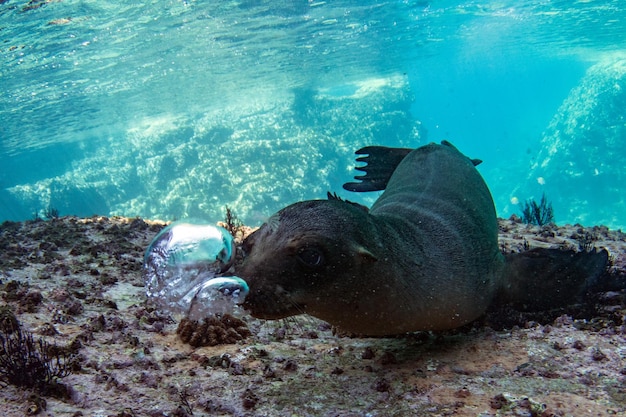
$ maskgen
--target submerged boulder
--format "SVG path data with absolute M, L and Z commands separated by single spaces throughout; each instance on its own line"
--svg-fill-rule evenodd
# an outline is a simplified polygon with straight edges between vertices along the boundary
M 215 221 L 223 219 L 225 206 L 232 208 L 242 220 L 249 224 L 258 224 L 281 207 L 298 200 L 324 198 L 328 190 L 337 191 L 353 174 L 353 154 L 356 149 L 373 144 L 416 147 L 425 142 L 425 133 L 420 123 L 410 113 L 412 95 L 406 76 L 398 74 L 380 78 L 361 79 L 332 86 L 316 86 L 286 90 L 281 94 L 243 97 L 242 102 L 205 109 L 200 113 L 167 114 L 139 119 L 101 143 L 100 147 L 72 163 L 71 169 L 59 175 L 12 187 L 7 191 L 19 202 L 33 211 L 48 207 L 57 208 L 61 214 L 111 214 L 167 219 L 192 217 Z M 375 196 L 352 196 L 366 203 Z
M 626 121 L 624 109 L 626 109 L 626 59 L 613 59 L 600 62 L 591 67 L 578 85 L 563 102 L 544 133 L 537 157 L 531 168 L 527 188 L 529 194 L 541 195 L 543 190 L 554 204 L 556 220 L 560 223 L 606 224 L 616 227 L 626 227 L 626 172 L 623 168 L 626 155 Z

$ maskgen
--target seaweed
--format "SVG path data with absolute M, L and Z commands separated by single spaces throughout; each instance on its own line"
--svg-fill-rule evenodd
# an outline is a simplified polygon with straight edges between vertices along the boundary
M 242 231 L 243 227 L 243 223 L 232 210 L 230 207 L 226 206 L 225 209 L 225 216 L 223 224 L 227 231 L 234 237 L 236 237 L 238 232 Z
M 49 205 L 45 210 L 44 208 L 43 217 L 48 220 L 57 219 L 59 218 L 59 210 Z
M 543 193 L 539 204 L 533 199 L 527 200 L 524 204 L 522 212 L 522 219 L 524 223 L 541 226 L 554 223 L 554 218 L 552 204 L 547 199 L 545 193 Z
M 48 343 L 42 338 L 35 340 L 32 333 L 22 329 L 20 323 L 9 309 L 2 307 L 3 324 L 0 328 L 0 382 L 26 388 L 33 388 L 42 393 L 59 392 L 58 380 L 71 374 L 76 357 L 66 349 Z
M 19 323 L 17 319 L 13 313 L 8 305 L 4 305 L 0 307 L 0 334 L 10 334 L 19 328 Z
M 191 396 L 187 387 L 186 387 L 179 391 L 179 400 L 180 404 L 174 412 L 174 416 L 193 416 L 193 408 L 189 401 L 189 399 Z

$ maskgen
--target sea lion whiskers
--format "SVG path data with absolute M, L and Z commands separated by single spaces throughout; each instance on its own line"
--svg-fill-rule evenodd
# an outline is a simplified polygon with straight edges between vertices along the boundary
M 266 291 L 250 293 L 242 305 L 249 309 L 252 301 L 255 307 L 250 311 L 259 318 L 268 319 L 282 319 L 287 317 L 306 313 L 304 307 L 292 299 L 290 294 L 281 285 L 276 285 L 272 291 Z M 261 314 L 255 314 L 255 311 L 264 312 Z
M 305 314 L 300 314 L 298 315 L 293 315 L 274 320 L 269 320 L 261 319 L 258 335 L 262 336 L 265 335 L 274 335 L 275 337 L 294 336 L 301 335 L 313 327 L 317 328 L 317 324 L 312 316 Z M 278 335 L 282 332 L 282 336 Z
M 294 317 L 298 315 L 302 315 L 306 314 L 305 308 L 300 304 L 294 301 L 293 300 L 288 292 L 281 288 L 282 292 L 282 301 L 289 303 L 293 310 L 298 311 L 294 315 L 285 317 L 285 319 L 289 318 L 290 317 Z
M 315 324 L 314 319 L 310 316 L 306 314 L 301 315 L 297 315 L 286 317 L 280 320 L 284 323 L 285 330 L 291 330 L 292 325 L 300 335 L 306 332 L 308 328 Z

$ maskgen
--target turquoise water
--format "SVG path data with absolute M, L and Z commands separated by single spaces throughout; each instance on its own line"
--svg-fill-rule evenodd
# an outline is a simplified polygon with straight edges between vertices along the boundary
M 55 208 L 61 214 L 138 216 L 168 220 L 188 217 L 221 220 L 227 204 L 248 224 L 258 224 L 284 205 L 303 199 L 324 198 L 328 189 L 350 199 L 370 204 L 376 195 L 351 195 L 340 187 L 353 177 L 353 151 L 368 144 L 414 147 L 446 138 L 471 157 L 485 161 L 479 168 L 492 191 L 500 217 L 522 212 L 518 203 L 545 193 L 553 203 L 557 223 L 605 224 L 612 228 L 626 227 L 626 171 L 622 163 L 626 154 L 626 9 L 617 1 L 510 1 L 488 2 L 436 1 L 165 1 L 130 4 L 124 1 L 0 1 L 0 221 L 31 219 Z

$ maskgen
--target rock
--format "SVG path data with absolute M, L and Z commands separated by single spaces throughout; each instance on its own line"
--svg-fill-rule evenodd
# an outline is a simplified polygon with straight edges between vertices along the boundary
M 556 113 L 544 134 L 536 160 L 531 168 L 526 184 L 519 194 L 540 196 L 543 190 L 553 203 L 556 220 L 560 223 L 609 224 L 615 227 L 626 227 L 622 214 L 626 209 L 626 201 L 622 198 L 626 190 L 626 173 L 623 169 L 624 141 L 626 134 L 626 120 L 623 112 L 626 107 L 626 59 L 614 59 L 600 62 L 590 68 L 577 87 L 572 90 Z

